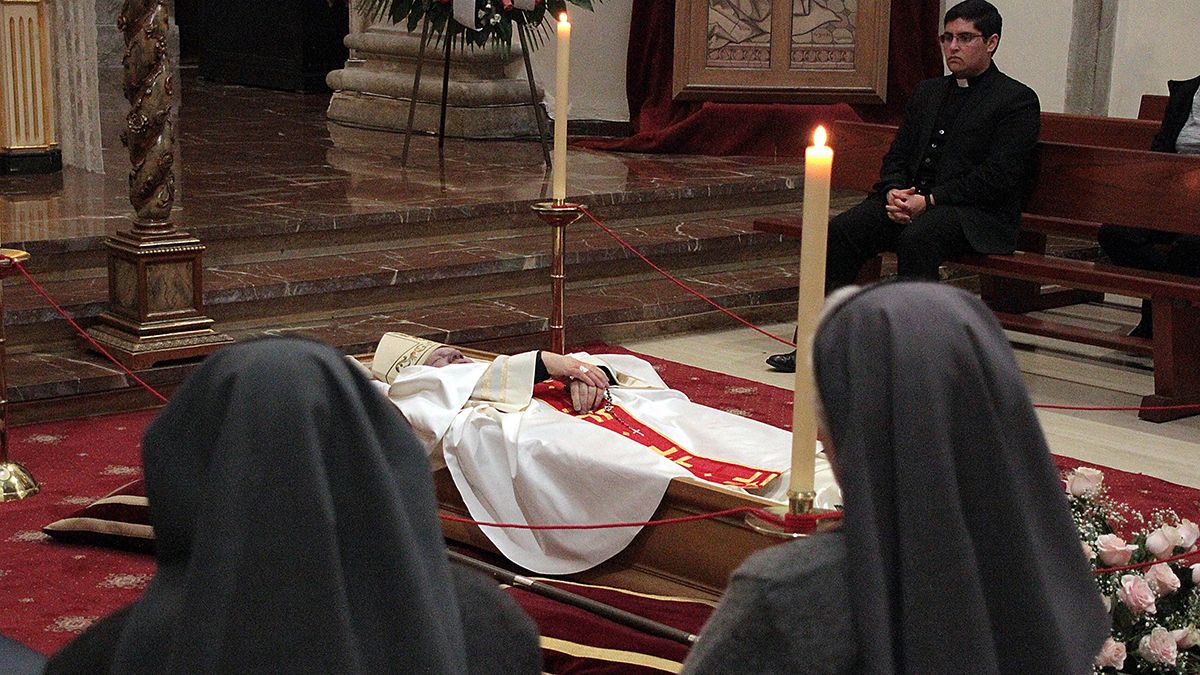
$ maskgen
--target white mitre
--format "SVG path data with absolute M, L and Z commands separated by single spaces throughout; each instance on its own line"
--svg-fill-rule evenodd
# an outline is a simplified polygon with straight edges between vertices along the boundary
M 383 335 L 376 349 L 371 368 L 373 375 L 378 379 L 390 384 L 402 368 L 414 365 L 424 365 L 434 350 L 446 345 L 433 341 L 397 332 L 388 332 Z

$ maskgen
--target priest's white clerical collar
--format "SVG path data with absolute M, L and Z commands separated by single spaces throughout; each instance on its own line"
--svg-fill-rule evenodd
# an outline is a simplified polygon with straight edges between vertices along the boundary
M 967 88 L 971 85 L 969 79 L 965 78 L 956 78 L 956 83 L 958 87 L 963 88 Z

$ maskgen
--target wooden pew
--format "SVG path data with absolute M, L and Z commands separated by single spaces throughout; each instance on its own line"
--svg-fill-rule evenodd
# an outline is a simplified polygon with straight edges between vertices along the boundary
M 1142 406 L 1165 406 L 1200 403 L 1200 279 L 1055 257 L 1040 251 L 1020 250 L 1012 255 L 970 255 L 955 263 L 978 273 L 1031 282 L 1059 284 L 1071 288 L 1154 299 L 1154 339 L 1147 340 L 1040 320 L 993 305 L 1002 324 L 1009 329 L 1105 347 L 1153 355 L 1155 392 L 1142 398 Z M 1032 218 L 1061 223 L 1110 223 L 1200 236 L 1200 157 L 1042 141 L 1038 145 L 1039 172 L 1025 211 L 1026 222 Z M 867 191 L 876 180 L 880 163 L 894 136 L 895 127 L 838 121 L 832 127 L 831 144 L 837 150 L 832 179 L 836 187 Z M 1159 422 L 1199 413 L 1200 409 L 1185 411 L 1141 411 L 1140 418 Z M 799 234 L 799 221 L 776 221 L 761 229 Z
M 1169 99 L 1169 96 L 1165 95 L 1144 94 L 1141 98 L 1138 116 L 1138 119 L 1161 122 L 1164 118 Z
M 1148 119 L 1135 119 L 1089 116 L 1062 113 L 1044 112 L 1041 115 L 1041 129 L 1040 140 L 1054 142 L 1140 150 L 1149 150 L 1152 140 L 1160 126 L 1160 122 Z

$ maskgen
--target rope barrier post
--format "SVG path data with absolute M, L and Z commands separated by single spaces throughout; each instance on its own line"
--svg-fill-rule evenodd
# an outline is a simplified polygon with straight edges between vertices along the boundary
M 4 326 L 4 305 L 0 294 L 0 502 L 20 500 L 38 493 L 40 488 L 33 476 L 23 466 L 9 459 L 9 431 L 7 402 L 6 359 L 6 338 Z M 28 260 L 30 256 L 27 252 L 14 249 L 0 249 L 0 280 L 8 276 L 16 268 L 20 261 Z
M 552 254 L 551 269 L 552 305 L 549 326 L 551 341 L 551 351 L 561 354 L 565 352 L 565 233 L 567 226 L 581 218 L 587 207 L 583 205 L 558 200 L 534 203 L 531 207 L 540 218 L 552 227 Z

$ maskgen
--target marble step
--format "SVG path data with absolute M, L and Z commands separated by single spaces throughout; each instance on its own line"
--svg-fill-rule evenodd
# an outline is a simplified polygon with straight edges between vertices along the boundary
M 366 193 L 349 204 L 332 204 L 323 212 L 319 205 L 290 206 L 270 200 L 253 209 L 233 199 L 229 204 L 208 203 L 176 210 L 176 225 L 199 239 L 206 247 L 206 265 L 301 250 L 340 250 L 354 247 L 399 245 L 432 237 L 468 236 L 497 230 L 539 232 L 547 227 L 531 212 L 530 205 L 543 199 L 511 199 L 499 191 L 496 201 L 488 201 L 488 194 L 477 195 L 484 200 L 457 204 L 444 195 L 432 198 L 419 191 L 410 200 L 394 193 L 395 184 L 381 177 L 377 195 L 367 180 L 356 188 Z M 800 207 L 796 178 L 785 171 L 741 171 L 742 167 L 733 163 L 707 178 L 690 176 L 687 182 L 673 178 L 667 170 L 653 165 L 640 180 L 627 179 L 619 185 L 634 185 L 627 191 L 607 191 L 601 183 L 594 192 L 572 196 L 608 223 L 636 217 L 667 217 L 745 208 L 747 203 L 791 213 Z M 6 239 L 5 246 L 26 250 L 33 256 L 27 267 L 36 274 L 62 277 L 96 274 L 106 267 L 106 237 L 131 226 L 124 217 L 89 219 L 81 217 L 82 222 L 59 224 L 72 235 L 24 240 L 20 237 Z M 714 157 L 714 162 L 731 161 Z
M 548 232 L 492 231 L 475 238 L 466 237 L 432 243 L 408 242 L 405 247 L 321 255 L 310 251 L 288 252 L 289 258 L 209 266 L 205 273 L 206 313 L 220 323 L 366 305 L 371 306 L 438 296 L 447 298 L 465 294 L 494 293 L 544 284 L 550 262 Z M 679 269 L 795 252 L 796 242 L 752 230 L 752 216 L 720 216 L 705 218 L 638 219 L 619 224 L 616 229 L 626 241 L 663 267 Z M 635 274 L 645 269 L 644 264 L 592 224 L 581 223 L 568 229 L 568 278 L 581 280 Z M 67 337 L 69 328 L 27 282 L 6 283 L 4 298 L 11 348 L 15 350 Z M 107 279 L 98 272 L 94 275 L 38 282 L 73 318 L 86 323 L 105 308 Z
M 221 328 L 237 340 L 268 334 L 302 335 L 327 342 L 352 355 L 370 352 L 383 331 L 404 330 L 455 343 L 505 351 L 545 347 L 551 302 L 548 288 L 514 290 L 507 294 L 461 299 L 432 297 L 423 302 L 413 300 L 372 308 L 298 314 L 286 320 L 274 316 L 228 323 Z M 99 355 L 84 349 L 78 341 L 61 341 L 8 354 L 9 395 L 14 423 L 94 414 L 153 405 L 156 400 Z M 612 281 L 593 279 L 569 283 L 566 295 L 567 335 L 570 344 L 600 339 L 618 340 L 638 335 L 716 325 L 734 325 L 735 321 L 652 271 Z M 765 257 L 753 263 L 735 262 L 704 271 L 682 272 L 680 279 L 720 304 L 758 322 L 785 320 L 794 315 L 796 291 L 795 255 Z M 166 395 L 195 367 L 195 363 L 172 363 L 138 372 L 151 385 Z

